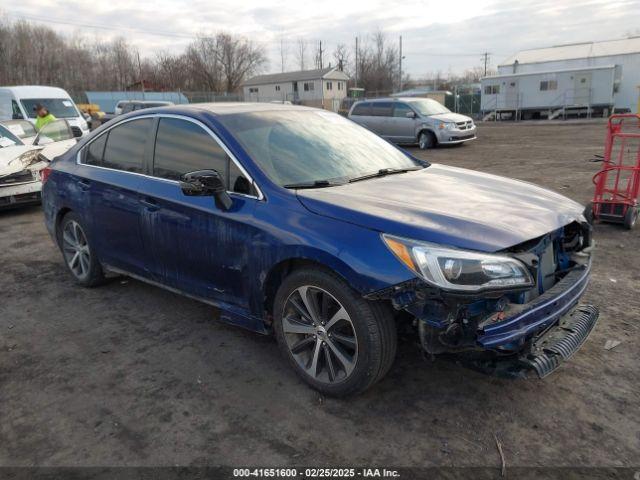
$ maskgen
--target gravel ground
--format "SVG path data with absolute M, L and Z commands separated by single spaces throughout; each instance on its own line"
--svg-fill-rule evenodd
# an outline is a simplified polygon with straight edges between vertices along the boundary
M 544 380 L 504 380 L 485 376 L 444 360 L 425 360 L 413 341 L 402 342 L 395 365 L 385 380 L 363 395 L 347 400 L 324 399 L 301 383 L 279 355 L 273 339 L 221 324 L 213 308 L 131 279 L 117 279 L 98 289 L 81 289 L 72 282 L 43 224 L 40 207 L 0 213 L 0 466 L 24 466 L 291 465 L 500 466 L 494 435 L 501 441 L 507 466 L 636 466 L 640 464 L 640 348 L 638 344 L 640 301 L 640 230 L 629 232 L 615 225 L 596 225 L 595 238 L 599 245 L 593 275 L 585 300 L 601 307 L 601 320 L 583 348 L 556 373 Z M 591 176 L 601 165 L 587 161 L 603 150 L 605 127 L 600 121 L 583 125 L 557 124 L 492 124 L 479 126 L 479 140 L 465 146 L 414 153 L 432 161 L 513 177 L 541 184 L 584 203 L 592 196 Z M 603 349 L 608 339 L 622 342 L 612 350 Z

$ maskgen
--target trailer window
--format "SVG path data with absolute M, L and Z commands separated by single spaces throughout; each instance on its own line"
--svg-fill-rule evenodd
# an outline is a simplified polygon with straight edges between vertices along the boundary
M 540 84 L 540 91 L 555 90 L 557 90 L 557 80 L 549 80 L 547 81 L 541 81 Z
M 488 85 L 486 86 L 485 87 L 485 94 L 489 95 L 494 94 L 499 94 L 500 88 L 500 86 L 498 85 Z

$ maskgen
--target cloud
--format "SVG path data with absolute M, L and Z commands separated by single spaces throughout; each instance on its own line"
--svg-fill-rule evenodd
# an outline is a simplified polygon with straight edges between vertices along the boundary
M 245 35 L 264 44 L 270 58 L 270 70 L 280 71 L 280 43 L 288 50 L 288 68 L 293 68 L 293 52 L 297 38 L 304 38 L 309 44 L 309 53 L 320 39 L 329 55 L 339 42 L 353 46 L 355 37 L 363 38 L 378 30 L 385 31 L 389 41 L 396 42 L 399 35 L 403 35 L 404 70 L 416 78 L 430 71 L 459 71 L 480 65 L 480 53 L 491 52 L 491 62 L 494 66 L 518 50 L 574 42 L 618 38 L 636 30 L 640 24 L 640 0 L 582 0 L 483 0 L 448 2 L 437 0 L 361 0 L 357 1 L 329 0 L 313 4 L 291 0 L 275 0 L 267 3 L 257 0 L 158 0 L 153 2 L 122 0 L 95 2 L 56 0 L 22 0 L 17 8 L 4 11 L 13 19 L 22 16 L 38 22 L 48 23 L 52 28 L 69 35 L 76 33 L 108 40 L 122 35 L 139 49 L 143 55 L 152 56 L 161 51 L 180 52 L 195 35 L 223 30 Z

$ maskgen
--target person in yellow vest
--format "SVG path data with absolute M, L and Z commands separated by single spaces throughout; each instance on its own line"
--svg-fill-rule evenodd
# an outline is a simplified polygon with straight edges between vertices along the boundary
M 35 124 L 35 127 L 37 131 L 41 130 L 44 126 L 56 120 L 56 117 L 48 111 L 48 110 L 43 104 L 37 103 L 33 110 L 36 111 L 37 116 Z

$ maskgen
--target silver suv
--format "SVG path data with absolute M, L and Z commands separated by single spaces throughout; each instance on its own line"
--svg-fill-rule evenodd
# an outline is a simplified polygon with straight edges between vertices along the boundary
M 459 144 L 476 139 L 476 126 L 471 118 L 460 114 L 453 113 L 437 101 L 425 98 L 388 98 L 362 101 L 355 103 L 349 111 L 348 118 L 376 133 L 386 139 L 395 143 L 406 144 L 418 144 L 421 149 L 433 148 L 438 145 Z

